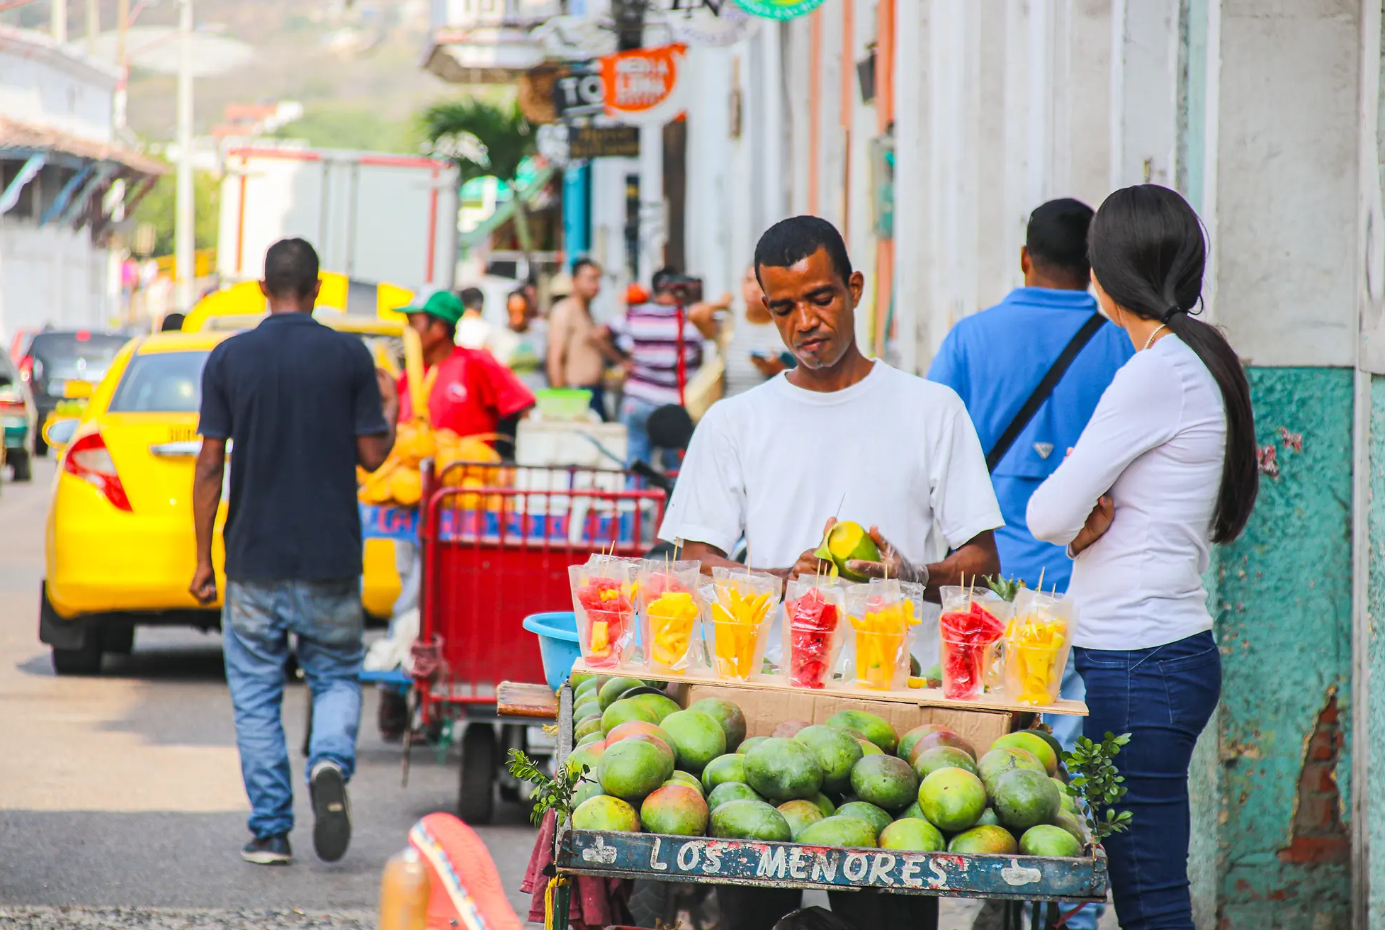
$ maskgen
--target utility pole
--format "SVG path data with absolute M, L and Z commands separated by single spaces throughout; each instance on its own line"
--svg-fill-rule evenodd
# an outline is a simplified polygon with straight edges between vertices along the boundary
M 94 56 L 96 52 L 97 41 L 100 31 L 99 0 L 85 0 L 85 34 L 88 54 Z
M 187 313 L 193 305 L 195 281 L 194 201 L 192 136 L 193 108 L 193 15 L 192 0 L 180 0 L 180 63 L 177 88 L 177 140 L 179 151 L 176 181 L 176 217 L 175 240 L 176 249 L 177 309 Z
M 114 101 L 113 115 L 116 133 L 123 131 L 127 123 L 128 95 L 128 82 L 129 70 L 127 56 L 127 44 L 130 21 L 130 0 L 118 0 L 117 13 L 117 31 L 116 64 L 119 75 Z
M 60 45 L 67 42 L 67 5 L 66 0 L 52 0 L 51 11 L 51 36 L 55 43 Z

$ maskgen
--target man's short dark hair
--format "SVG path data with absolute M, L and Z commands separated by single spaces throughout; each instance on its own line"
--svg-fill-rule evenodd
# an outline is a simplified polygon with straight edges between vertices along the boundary
M 787 268 L 805 259 L 820 249 L 825 249 L 843 283 L 848 283 L 853 272 L 846 246 L 839 231 L 827 220 L 811 215 L 800 215 L 780 221 L 769 228 L 760 238 L 755 250 L 754 260 L 757 279 L 761 267 Z
M 484 309 L 485 296 L 483 291 L 479 288 L 475 287 L 465 287 L 458 294 L 458 298 L 466 309 L 480 311 Z
M 303 238 L 291 238 L 277 241 L 266 252 L 264 279 L 266 290 L 271 296 L 306 298 L 311 294 L 319 276 L 319 258 L 313 247 Z
M 185 318 L 185 314 L 178 312 L 173 312 L 164 316 L 160 328 L 160 332 L 181 331 Z
M 600 273 L 601 267 L 595 260 L 588 257 L 580 257 L 575 260 L 572 265 L 570 275 L 575 278 L 585 267 L 593 267 Z
M 1062 272 L 1072 277 L 1075 282 L 1085 283 L 1090 275 L 1087 239 L 1094 211 L 1081 201 L 1071 198 L 1062 198 L 1043 203 L 1032 212 L 1027 227 L 1026 245 L 1031 261 L 1042 269 Z
M 655 271 L 651 279 L 651 287 L 654 292 L 658 293 L 666 289 L 670 283 L 680 277 L 679 271 L 671 266 L 666 266 Z

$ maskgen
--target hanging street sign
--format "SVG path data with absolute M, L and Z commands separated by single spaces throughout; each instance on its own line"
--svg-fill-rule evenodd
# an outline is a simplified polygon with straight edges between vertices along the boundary
M 762 17 L 779 20 L 788 20 L 810 12 L 822 4 L 823 0 L 737 0 L 741 7 L 748 12 Z
M 568 156 L 573 160 L 613 157 L 637 158 L 640 153 L 640 130 L 634 126 L 573 126 L 568 129 Z
M 600 58 L 600 72 L 604 85 L 606 115 L 637 122 L 670 122 L 683 112 L 680 73 L 684 65 L 686 46 L 679 43 L 660 47 L 636 49 Z
M 660 5 L 667 25 L 675 40 L 694 46 L 723 47 L 733 45 L 752 36 L 758 27 L 760 19 L 749 14 L 732 0 L 661 0 Z

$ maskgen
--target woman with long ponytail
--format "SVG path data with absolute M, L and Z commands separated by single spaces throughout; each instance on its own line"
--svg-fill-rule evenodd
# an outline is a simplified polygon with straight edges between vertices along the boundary
M 1189 839 L 1188 771 L 1195 742 L 1216 708 L 1222 670 L 1201 578 L 1209 563 L 1209 545 L 1234 541 L 1249 520 L 1259 485 L 1250 390 L 1239 359 L 1220 331 L 1198 319 L 1207 245 L 1197 213 L 1174 191 L 1150 184 L 1118 190 L 1103 203 L 1089 229 L 1092 281 L 1103 313 L 1129 334 L 1137 353 L 1116 375 L 1069 457 L 1032 496 L 1027 514 L 1030 531 L 1039 539 L 1067 546 L 1075 561 L 1069 592 L 1078 606 L 1073 655 L 1085 685 L 1090 712 L 1084 734 L 1098 742 L 1106 732 L 1133 734 L 1117 761 L 1129 790 L 1119 808 L 1133 813 L 1130 829 L 1106 840 L 1113 896 L 1124 930 L 1193 930 L 1187 870 Z

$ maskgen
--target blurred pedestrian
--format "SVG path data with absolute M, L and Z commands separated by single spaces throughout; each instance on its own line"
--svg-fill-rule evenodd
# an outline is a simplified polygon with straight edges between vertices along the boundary
M 1209 565 L 1209 544 L 1228 544 L 1239 536 L 1249 520 L 1258 492 L 1257 444 L 1249 388 L 1240 358 L 1218 329 L 1191 317 L 1200 304 L 1207 245 L 1199 217 L 1177 192 L 1154 185 L 1140 185 L 1110 194 L 1097 213 L 1089 230 L 1092 279 L 1103 313 L 1125 332 L 1137 353 L 1113 379 L 1069 456 L 1035 492 L 1028 505 L 1028 525 L 1036 538 L 1065 547 L 1076 557 L 1070 589 L 1079 620 L 1072 638 L 1075 664 L 1085 683 L 1090 714 L 1084 722 L 1085 736 L 1099 741 L 1106 732 L 1132 735 L 1117 760 L 1127 793 L 1115 809 L 1134 814 L 1128 829 L 1104 840 L 1117 915 L 1122 927 L 1194 930 L 1187 869 L 1190 837 L 1189 768 L 1195 744 L 1218 704 L 1222 665 L 1202 578 Z
M 455 327 L 455 344 L 474 350 L 484 350 L 503 365 L 508 365 L 510 355 L 518 341 L 505 328 L 497 326 L 484 317 L 485 294 L 478 287 L 465 287 L 457 295 L 464 312 Z
M 1066 592 L 1073 565 L 1061 547 L 1034 539 L 1024 518 L 1031 495 L 1062 461 L 1064 451 L 1074 445 L 1116 373 L 1134 353 L 1127 336 L 1100 316 L 1096 299 L 1089 293 L 1090 271 L 1087 256 L 1087 233 L 1094 211 L 1078 200 L 1066 198 L 1045 202 L 1031 213 L 1019 260 L 1024 282 L 999 304 L 959 321 L 945 338 L 928 373 L 929 379 L 951 386 L 964 401 L 988 455 L 988 465 L 1006 524 L 995 532 L 1002 572 L 1035 589 L 1042 577 L 1045 588 Z M 1064 748 L 1071 751 L 1081 733 L 1082 717 L 1046 714 L 1045 719 Z M 1062 697 L 1082 700 L 1082 681 L 1070 661 L 1063 676 Z M 1092 905 L 1068 920 L 1073 930 L 1093 930 L 1103 908 Z
M 318 256 L 304 239 L 280 240 L 267 251 L 262 287 L 270 313 L 256 328 L 227 339 L 211 352 L 203 373 L 199 431 L 203 438 L 195 469 L 194 504 L 197 567 L 189 589 L 200 604 L 210 605 L 218 598 L 212 546 L 228 446 L 233 443 L 228 514 L 224 530 L 226 590 L 222 624 L 226 672 L 233 707 L 243 776 L 252 811 L 248 824 L 253 836 L 241 856 L 255 864 L 287 864 L 292 857 L 288 835 L 294 824 L 290 765 L 281 719 L 289 634 L 295 634 L 297 658 L 313 697 L 313 725 L 309 748 L 308 779 L 315 819 L 314 848 L 321 859 L 334 862 L 344 856 L 352 833 L 346 785 L 353 773 L 361 704 L 358 676 L 363 655 L 362 544 L 355 466 L 378 469 L 393 446 L 397 399 L 392 377 L 377 368 L 360 339 L 316 323 L 311 314 L 320 289 Z
M 555 303 L 549 314 L 547 367 L 549 386 L 553 388 L 575 388 L 588 390 L 592 393 L 591 406 L 603 420 L 608 419 L 603 381 L 606 364 L 599 342 L 600 330 L 591 313 L 591 303 L 600 293 L 602 270 L 596 262 L 588 258 L 578 258 L 573 264 L 571 274 L 572 284 L 569 296 Z
M 653 464 L 654 448 L 649 438 L 648 421 L 651 412 L 665 405 L 684 405 L 686 386 L 703 364 L 703 340 L 715 338 L 718 331 L 717 312 L 730 308 L 731 296 L 727 293 L 713 303 L 690 298 L 692 281 L 669 267 L 656 271 L 652 280 L 653 300 L 629 306 L 625 315 L 608 324 L 602 338 L 606 354 L 622 359 L 627 374 L 618 418 L 627 428 L 627 465 L 639 462 Z M 676 470 L 678 462 L 675 450 L 662 449 L 662 465 L 665 471 Z
M 522 291 L 514 291 L 507 298 L 507 327 L 515 342 L 505 363 L 520 380 L 534 392 L 548 387 L 546 368 L 548 345 L 548 324 L 537 308 L 532 306 Z M 562 287 L 564 282 L 555 277 L 554 286 Z
M 725 352 L 725 396 L 730 397 L 741 393 L 796 365 L 796 361 L 783 342 L 764 301 L 764 294 L 753 267 L 747 268 L 741 282 L 741 294 L 743 305 L 741 317 L 733 322 L 730 339 Z

